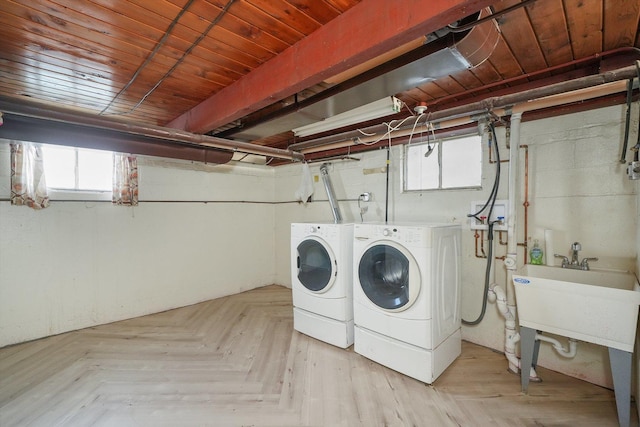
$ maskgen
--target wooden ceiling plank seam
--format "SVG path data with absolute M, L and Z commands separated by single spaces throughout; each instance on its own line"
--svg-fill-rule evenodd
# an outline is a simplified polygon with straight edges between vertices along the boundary
M 349 1 L 333 0 L 324 0 L 325 2 L 329 4 L 337 10 L 342 14 L 352 7 L 353 2 Z M 357 0 L 360 1 L 362 0 Z
M 0 72 L 0 80 L 5 88 L 13 88 L 10 92 L 16 95 L 21 95 L 25 93 L 36 94 L 40 91 L 45 92 L 51 96 L 55 96 L 59 101 L 66 99 L 75 103 L 80 103 L 94 106 L 103 105 L 111 99 L 102 95 L 97 95 L 93 92 L 79 90 L 73 91 L 68 89 L 60 85 L 40 83 L 36 85 L 32 83 L 21 80 L 17 80 Z M 157 110 L 164 111 L 164 109 L 157 106 L 151 106 L 142 111 L 146 114 L 157 114 Z
M 603 0 L 564 0 L 564 9 L 566 14 L 573 54 L 575 59 L 583 58 L 594 54 L 603 51 Z
M 211 58 L 215 58 L 219 55 L 232 61 L 243 68 L 248 66 L 254 68 L 259 65 L 264 61 L 247 54 L 242 50 L 238 50 L 234 52 L 235 58 L 229 53 L 233 48 L 227 45 L 214 39 L 210 39 L 208 44 L 201 47 L 208 52 L 194 52 L 194 55 L 203 59 Z M 162 29 L 156 27 L 158 34 L 141 37 L 139 32 L 132 31 L 139 31 L 139 24 L 132 28 L 120 28 L 130 34 L 125 40 L 129 42 L 133 46 L 139 46 L 148 51 L 153 49 L 156 44 L 158 39 L 163 35 Z M 175 50 L 163 51 L 165 56 L 175 59 L 180 59 L 181 53 L 192 43 L 188 41 L 196 38 L 201 33 L 193 31 L 192 34 L 184 35 L 180 37 L 176 34 L 172 33 L 171 37 L 167 40 L 166 47 L 170 46 Z M 112 25 L 105 27 L 96 26 L 100 21 L 96 22 L 94 21 L 78 28 L 86 30 L 84 38 L 98 42 L 90 36 L 99 32 L 98 37 L 104 37 L 105 32 L 109 36 L 114 33 Z M 228 64 L 219 64 L 233 71 L 235 67 L 230 67 Z M 75 30 L 68 33 L 78 35 L 79 31 Z M 128 49 L 119 49 L 119 52 L 128 52 Z M 183 22 L 179 22 L 176 28 L 180 28 Z M 146 40 L 149 43 L 141 43 Z M 212 42 L 217 45 L 212 46 Z M 242 75 L 246 73 L 238 73 Z
M 132 45 L 147 42 L 142 47 L 149 49 L 154 46 L 164 33 L 163 29 L 170 24 L 171 20 L 167 20 L 158 15 L 140 12 L 135 15 L 138 19 L 125 15 L 122 10 L 116 11 L 111 8 L 87 0 L 87 1 L 74 2 L 74 10 L 64 3 L 59 6 L 66 9 L 60 13 L 59 19 L 68 20 L 74 18 L 74 22 L 80 26 L 104 36 L 116 36 L 120 33 L 131 34 L 129 41 Z M 128 1 L 124 6 L 130 6 Z M 61 0 L 48 0 L 52 2 Z M 160 24 L 165 26 L 159 28 Z
M 473 73 L 472 74 L 472 69 L 466 71 L 453 74 L 451 77 L 457 81 L 465 90 L 471 89 L 479 87 L 483 85 L 482 81 Z
M 102 21 L 93 16 L 87 15 L 70 8 L 59 10 L 51 6 L 51 1 L 35 0 L 30 2 L 28 8 L 33 9 L 44 16 L 35 22 L 64 32 L 74 36 L 89 40 L 105 45 L 104 39 L 114 40 L 121 44 L 124 40 L 127 45 L 136 46 L 147 50 L 155 44 L 155 34 L 145 34 L 141 29 L 141 23 L 133 24 L 128 28 L 124 26 L 118 26 L 111 22 Z M 16 6 L 26 13 L 27 6 L 20 4 Z M 34 20 L 27 16 L 22 16 L 26 20 Z
M 471 73 L 484 85 L 498 81 L 501 77 L 499 72 L 492 63 L 488 60 L 477 66 L 469 70 L 470 74 Z
M 94 86 L 81 84 L 59 76 L 43 78 L 39 78 L 37 75 L 25 77 L 22 73 L 16 73 L 12 67 L 2 67 L 0 70 L 0 75 L 19 84 L 31 85 L 36 87 L 41 86 L 49 90 L 56 90 L 69 93 L 77 92 L 78 96 L 85 96 L 93 98 L 108 98 L 112 96 L 112 92 L 106 89 L 96 89 Z
M 55 52 L 68 54 L 70 49 L 73 52 L 79 52 L 75 55 L 70 55 L 72 59 L 81 58 L 96 60 L 99 57 L 104 58 L 100 63 L 104 65 L 100 69 L 112 70 L 116 62 L 121 68 L 130 70 L 131 68 L 136 66 L 138 58 L 124 53 L 115 55 L 117 59 L 111 56 L 111 53 L 107 51 L 101 52 L 89 46 L 82 47 L 74 46 L 58 39 L 65 37 L 57 37 L 53 35 L 50 37 L 39 36 L 34 34 L 29 34 L 26 39 L 32 41 L 40 46 L 39 52 L 45 50 L 51 53 Z M 235 75 L 229 75 L 225 83 L 227 84 L 238 79 L 241 75 L 228 68 L 220 67 L 219 73 L 222 76 L 231 72 Z M 172 59 L 160 54 L 159 58 L 165 58 L 160 62 L 153 63 L 159 66 L 168 67 L 175 63 Z M 8 22 L 4 22 L 8 25 L 3 26 L 0 30 L 8 40 L 12 40 L 12 33 L 8 29 L 12 28 Z M 131 67 L 124 67 L 125 63 L 131 65 Z M 65 52 L 65 46 L 70 47 Z M 55 55 L 58 57 L 64 59 L 61 55 Z M 0 22 L 4 21 L 0 16 Z M 207 66 L 212 62 L 207 62 Z M 24 42 L 25 38 L 21 41 Z M 193 70 L 188 72 L 194 72 Z
M 15 55 L 6 50 L 2 54 L 0 62 L 5 67 L 13 67 L 24 75 L 28 75 L 32 74 L 39 75 L 46 75 L 55 74 L 73 79 L 75 81 L 79 80 L 96 87 L 103 87 L 112 89 L 113 83 L 107 78 L 103 76 L 92 74 L 92 70 L 83 70 L 67 68 L 62 67 L 56 64 L 50 64 L 43 61 L 38 61 L 28 57 Z
M 290 46 L 294 44 L 305 36 L 292 28 L 285 25 L 245 0 L 238 0 L 238 2 L 233 4 L 236 6 L 230 10 L 230 14 L 258 28 L 261 28 L 263 32 L 270 34 Z M 225 0 L 208 0 L 212 4 L 218 5 Z
M 177 90 L 184 89 L 183 85 L 181 85 L 178 83 L 176 83 L 175 88 L 173 84 L 170 85 L 173 86 L 169 89 L 173 90 Z M 194 104 L 192 103 L 197 103 L 200 98 L 203 95 L 200 95 L 200 97 L 194 97 L 194 99 L 191 104 L 192 105 Z M 78 87 L 77 90 L 79 90 L 82 88 Z M 42 61 L 40 61 L 40 63 L 45 63 Z M 212 88 L 211 93 L 214 91 Z M 131 102 L 131 100 L 128 101 Z M 1 33 L 1 29 L 0 31 Z
M 498 73 L 495 80 L 502 78 L 508 78 L 524 74 L 525 73 L 513 51 L 502 35 L 501 35 L 492 53 L 485 63 L 489 63 Z
M 640 16 L 640 2 L 637 0 L 604 0 L 604 11 L 603 11 L 605 23 L 604 40 L 603 50 L 608 50 L 631 45 L 637 37 L 638 27 Z
M 385 51 L 443 27 L 466 14 L 470 14 L 490 4 L 490 0 L 432 0 L 430 8 L 424 8 L 424 4 L 418 0 L 406 0 L 394 3 L 394 7 L 389 8 L 389 3 L 384 0 L 370 0 L 355 6 L 254 71 L 169 123 L 169 127 L 188 129 L 194 132 L 205 132 L 239 118 L 320 82 L 328 77 L 381 54 Z M 225 111 L 221 111 L 216 105 L 225 105 Z
M 135 65 L 133 63 L 125 61 L 126 58 L 113 59 L 107 56 L 99 56 L 87 54 L 87 51 L 79 50 L 82 53 L 74 56 L 55 47 L 61 47 L 61 43 L 56 40 L 47 38 L 39 38 L 37 43 L 39 50 L 33 50 L 29 44 L 20 46 L 20 49 L 31 51 L 38 55 L 42 55 L 55 58 L 73 64 L 74 62 L 87 65 L 91 68 L 113 72 L 114 69 L 129 73 L 133 73 Z M 206 84 L 212 80 L 205 78 L 201 68 L 194 67 L 189 63 L 190 70 L 184 70 L 187 74 L 183 77 L 189 80 L 202 80 L 202 84 Z M 6 34 L 7 26 L 0 26 L 0 34 L 7 40 L 11 38 L 11 33 Z M 160 69 L 156 68 L 162 64 L 151 63 L 151 69 L 163 73 L 168 68 Z M 234 76 L 223 81 L 223 84 L 228 84 L 236 80 L 238 76 Z M 54 45 L 47 45 L 43 42 L 52 43 Z M 218 74 L 222 77 L 224 74 Z
M 183 54 L 181 58 L 169 69 L 161 79 L 156 82 L 153 86 L 140 100 L 134 107 L 132 111 L 139 107 L 146 99 L 156 91 L 156 89 L 180 67 L 184 65 L 185 58 L 189 57 L 193 49 L 205 38 L 206 38 L 211 29 L 224 19 L 233 6 L 239 4 L 232 0 L 228 0 L 224 7 L 214 19 L 210 21 L 208 26 Z
M 107 46 L 84 39 L 79 38 L 73 35 L 51 27 L 44 26 L 44 29 L 39 29 L 34 32 L 34 28 L 29 26 L 27 21 L 21 17 L 16 17 L 12 20 L 8 21 L 5 15 L 0 14 L 0 23 L 4 24 L 3 31 L 10 36 L 8 29 L 13 28 L 20 29 L 15 24 L 30 32 L 22 40 L 30 40 L 35 42 L 46 41 L 48 50 L 55 51 L 62 53 L 70 53 L 73 58 L 80 57 L 89 58 L 98 56 L 109 59 L 103 63 L 107 64 L 113 61 L 116 56 L 118 62 L 126 62 L 130 64 L 136 64 L 140 58 L 144 58 L 143 51 L 130 45 L 131 49 L 126 49 L 118 50 L 114 56 L 114 51 Z M 171 58 L 162 55 L 163 61 L 158 63 L 166 65 L 172 63 Z
M 340 12 L 339 12 L 325 1 L 314 1 L 310 2 L 306 0 L 287 0 L 287 2 L 297 9 L 304 13 L 319 24 L 323 25 L 339 16 Z
M 42 59 L 36 62 L 38 65 L 29 66 L 29 70 L 24 72 L 30 75 L 40 75 L 39 70 L 44 66 L 46 67 L 48 63 Z M 57 65 L 55 65 L 55 72 L 59 73 L 63 76 L 70 76 L 77 75 L 77 70 L 66 69 L 68 73 L 65 73 L 64 69 Z M 176 83 L 170 82 L 167 85 L 167 90 L 176 91 L 184 90 L 184 84 L 180 82 L 176 81 Z M 100 82 L 93 82 L 90 84 L 98 88 L 105 87 L 106 85 Z M 113 94 L 117 93 L 112 83 L 111 85 L 108 85 Z M 20 61 L 13 55 L 12 59 L 17 65 Z M 51 72 L 47 69 L 43 68 L 45 71 L 41 74 L 47 75 Z M 87 82 L 86 78 L 82 78 L 80 84 Z M 82 70 L 83 73 L 87 74 L 92 71 Z M 163 73 L 158 72 L 158 79 Z M 218 85 L 218 88 L 222 87 L 224 85 Z M 131 90 L 135 91 L 135 88 Z M 201 100 L 202 95 L 200 95 Z M 70 68 L 72 65 L 69 65 Z
M 529 18 L 529 5 L 523 8 L 515 10 L 508 14 L 498 19 L 502 37 L 514 56 L 518 61 L 523 72 L 527 73 L 548 67 L 541 48 Z M 518 0 L 505 0 L 493 6 L 499 11 L 518 3 Z M 532 40 L 536 42 L 532 45 Z
M 271 52 L 273 57 L 290 46 L 268 33 L 264 32 L 259 28 L 243 21 L 231 14 L 226 19 L 220 23 L 221 27 L 244 38 L 253 43 L 261 46 Z M 216 7 L 207 1 L 197 2 L 192 6 L 191 11 L 201 19 L 206 21 L 206 17 L 210 15 L 209 9 Z
M 454 79 L 450 76 L 444 76 L 443 78 L 437 79 L 437 84 L 441 89 L 447 93 L 447 96 L 460 91 L 466 89 L 462 86 Z
M 32 93 L 36 93 L 40 90 L 56 96 L 60 98 L 64 98 L 72 100 L 81 100 L 95 102 L 101 102 L 105 99 L 105 95 L 92 96 L 90 91 L 80 92 L 72 91 L 65 87 L 57 86 L 53 83 L 49 82 L 26 82 L 18 76 L 18 79 L 5 71 L 0 71 L 0 80 L 7 89 L 8 93 L 15 97 L 21 95 L 26 91 Z
M 536 1 L 527 6 L 529 18 L 535 34 L 544 56 L 547 65 L 552 66 L 567 63 L 574 59 L 571 46 L 568 29 L 566 24 L 567 20 L 564 14 L 563 0 L 546 0 L 544 1 Z
M 250 3 L 255 7 L 270 15 L 275 19 L 286 24 L 293 29 L 299 32 L 303 37 L 311 33 L 320 27 L 322 25 L 303 13 L 284 0 L 250 0 Z
M 195 39 L 202 32 L 195 29 L 190 28 L 184 21 L 187 17 L 192 16 L 194 21 L 206 23 L 196 15 L 187 11 L 173 30 L 171 39 L 166 46 L 173 46 L 176 50 L 171 56 L 177 59 L 180 57 L 180 52 L 184 51 L 186 46 L 190 45 L 189 40 Z M 158 25 L 158 21 L 162 22 L 164 20 L 154 19 L 151 18 L 141 23 L 149 27 L 154 28 L 158 33 L 145 38 L 149 40 L 149 44 L 145 47 L 150 50 L 164 33 L 165 27 L 163 28 Z M 139 38 L 140 34 L 138 33 L 140 21 L 135 21 L 136 25 L 132 24 L 125 27 L 119 27 L 126 31 L 131 32 Z M 213 48 L 209 48 L 211 54 L 218 53 L 217 49 Z M 191 29 L 186 34 L 181 29 Z M 172 19 L 164 19 L 167 25 Z M 245 51 L 239 51 L 239 54 L 245 55 Z M 210 55 L 203 55 L 202 58 L 205 59 Z M 132 40 L 136 40 L 135 36 Z M 154 26 L 149 24 L 156 24 Z

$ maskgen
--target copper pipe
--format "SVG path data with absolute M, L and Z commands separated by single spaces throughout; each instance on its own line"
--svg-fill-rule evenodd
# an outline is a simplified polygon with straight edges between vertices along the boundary
M 505 246 L 503 245 L 507 245 L 508 241 L 508 240 L 503 241 L 503 233 L 504 233 L 501 229 L 499 232 L 498 230 L 499 236 L 499 244 Z
M 478 258 L 482 258 L 482 256 L 478 255 L 478 240 L 480 236 L 477 230 L 476 230 L 474 235 L 475 245 L 475 256 Z
M 479 235 L 477 229 L 474 235 L 475 241 L 475 256 L 478 258 L 487 258 L 484 248 L 484 230 L 480 230 L 480 234 Z M 480 250 L 481 254 L 478 254 L 478 240 L 480 240 Z

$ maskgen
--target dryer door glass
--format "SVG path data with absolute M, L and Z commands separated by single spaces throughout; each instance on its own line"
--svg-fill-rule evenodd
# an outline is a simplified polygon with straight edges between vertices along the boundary
M 320 291 L 330 284 L 333 271 L 331 257 L 323 245 L 317 241 L 313 240 L 305 240 L 298 245 L 297 250 L 298 254 L 297 259 L 297 268 L 298 272 L 297 276 L 301 284 L 306 288 L 312 291 Z
M 379 307 L 386 309 L 397 309 L 407 304 L 410 298 L 409 287 L 409 259 L 396 248 L 386 245 L 375 245 L 366 250 L 360 259 L 358 275 L 361 287 L 368 298 Z

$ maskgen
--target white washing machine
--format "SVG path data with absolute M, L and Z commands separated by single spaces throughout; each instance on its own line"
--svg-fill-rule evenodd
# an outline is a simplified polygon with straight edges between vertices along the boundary
M 354 229 L 354 297 L 355 351 L 363 356 L 404 374 L 430 384 L 461 354 L 460 280 L 460 226 L 452 224 L 389 225 L 379 224 L 355 224 Z
M 294 313 L 294 329 L 312 337 L 346 349 L 353 344 L 354 336 L 353 307 L 353 261 L 352 257 L 353 243 L 353 224 L 317 223 L 292 223 L 291 228 L 291 270 Z

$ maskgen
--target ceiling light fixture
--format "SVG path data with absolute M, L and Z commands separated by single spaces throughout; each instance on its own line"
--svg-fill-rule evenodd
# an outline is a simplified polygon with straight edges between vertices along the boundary
M 293 129 L 294 134 L 298 137 L 304 137 L 322 132 L 387 116 L 400 112 L 402 105 L 401 101 L 397 98 L 393 96 L 389 96 L 377 101 L 361 106 L 349 111 L 332 116 L 320 121 Z

